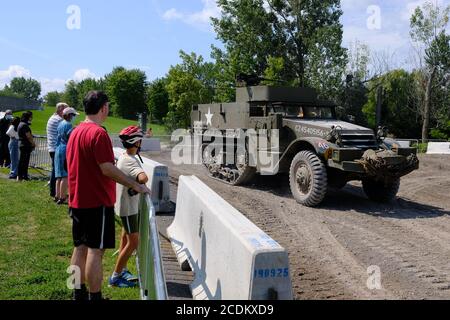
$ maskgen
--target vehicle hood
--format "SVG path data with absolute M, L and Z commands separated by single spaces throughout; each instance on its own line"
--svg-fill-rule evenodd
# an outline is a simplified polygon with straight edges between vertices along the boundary
M 332 127 L 340 127 L 346 131 L 355 131 L 368 132 L 373 133 L 373 130 L 357 125 L 351 123 L 338 120 L 309 120 L 289 119 L 285 119 L 283 121 L 305 126 L 310 126 L 319 127 L 323 129 L 327 129 L 331 130 Z

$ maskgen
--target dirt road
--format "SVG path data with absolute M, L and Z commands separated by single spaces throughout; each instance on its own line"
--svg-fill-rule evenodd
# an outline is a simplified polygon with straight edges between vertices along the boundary
M 398 200 L 388 205 L 382 205 L 369 201 L 364 195 L 359 184 L 352 184 L 340 191 L 332 192 L 319 208 L 307 208 L 297 204 L 290 194 L 287 177 L 259 177 L 248 187 L 233 187 L 209 178 L 202 166 L 174 166 L 170 160 L 170 153 L 166 151 L 159 156 L 150 156 L 155 160 L 168 165 L 172 184 L 175 192 L 178 175 L 194 175 L 198 177 L 288 250 L 291 267 L 294 294 L 296 299 L 450 299 L 450 156 L 421 156 L 421 169 L 403 178 Z M 369 290 L 367 286 L 369 266 L 377 266 L 381 272 L 381 290 Z

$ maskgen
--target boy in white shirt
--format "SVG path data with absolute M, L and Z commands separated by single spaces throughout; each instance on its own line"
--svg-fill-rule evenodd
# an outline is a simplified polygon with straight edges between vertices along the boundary
M 118 259 L 113 273 L 109 280 L 109 286 L 124 288 L 135 287 L 137 284 L 138 278 L 130 273 L 126 267 L 129 259 L 138 246 L 139 236 L 138 224 L 139 196 L 134 195 L 123 185 L 117 184 L 117 198 L 115 206 L 115 213 L 121 217 L 123 227 Z M 118 159 L 117 166 L 121 171 L 131 178 L 142 184 L 147 183 L 148 178 L 143 169 L 141 163 L 142 161 L 139 155 L 140 148 L 144 134 L 140 128 L 136 126 L 130 126 L 120 132 L 119 138 L 121 139 L 122 143 L 126 150 Z

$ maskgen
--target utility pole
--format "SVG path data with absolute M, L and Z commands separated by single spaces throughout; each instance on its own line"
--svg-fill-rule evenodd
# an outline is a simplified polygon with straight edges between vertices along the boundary
M 381 126 L 382 118 L 382 114 L 383 92 L 383 88 L 380 84 L 377 88 L 377 97 L 376 116 L 376 129 L 377 129 Z
M 138 116 L 139 125 L 141 129 L 144 133 L 147 131 L 147 113 L 145 112 L 141 113 L 139 113 Z

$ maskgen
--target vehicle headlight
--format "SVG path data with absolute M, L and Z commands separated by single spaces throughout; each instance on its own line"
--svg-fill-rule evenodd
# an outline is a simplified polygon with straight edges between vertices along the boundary
M 340 150 L 333 150 L 332 153 L 332 160 L 336 162 L 340 162 Z

